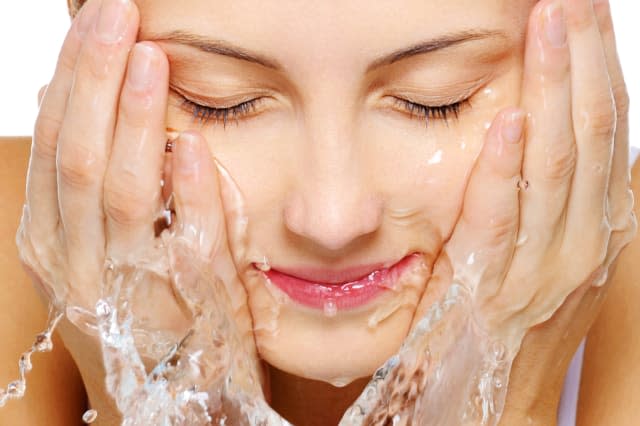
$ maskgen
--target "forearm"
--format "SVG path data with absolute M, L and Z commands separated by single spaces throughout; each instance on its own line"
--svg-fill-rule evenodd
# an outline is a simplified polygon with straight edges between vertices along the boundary
M 590 332 L 587 340 L 578 407 L 578 416 L 577 425 L 582 426 L 594 426 L 606 424 L 623 426 L 637 424 L 637 408 L 640 404 L 640 337 L 637 327 L 640 322 L 640 310 L 638 306 L 640 299 L 640 271 L 638 267 L 640 256 L 640 239 L 637 238 L 622 252 L 602 311 Z M 636 216 L 640 216 L 640 163 L 633 169 L 633 186 L 636 202 L 635 210 Z

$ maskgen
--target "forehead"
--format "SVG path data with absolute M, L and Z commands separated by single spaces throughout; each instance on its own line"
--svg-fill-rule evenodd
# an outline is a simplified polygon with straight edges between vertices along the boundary
M 395 47 L 410 40 L 434 37 L 444 34 L 472 29 L 500 30 L 517 38 L 522 35 L 527 15 L 533 0 L 332 0 L 315 1 L 289 0 L 236 0 L 232 2 L 220 2 L 213 0 L 135 0 L 141 11 L 141 39 L 147 34 L 177 30 L 183 30 L 214 37 L 229 38 L 257 49 L 278 47 L 286 54 L 287 49 L 313 49 L 316 53 L 342 47 L 357 48 L 365 54 L 367 50 L 378 51 Z

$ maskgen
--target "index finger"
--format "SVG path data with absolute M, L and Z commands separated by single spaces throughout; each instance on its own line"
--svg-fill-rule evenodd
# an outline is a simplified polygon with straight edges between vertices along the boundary
M 63 118 L 66 111 L 67 102 L 72 85 L 73 75 L 76 62 L 82 42 L 99 8 L 101 0 L 90 0 L 73 22 L 61 49 L 53 78 L 44 92 L 41 100 L 39 113 L 35 125 L 27 178 L 27 205 L 29 210 L 31 231 L 44 235 L 50 235 L 57 225 L 59 220 L 56 175 L 56 156 L 58 136 Z

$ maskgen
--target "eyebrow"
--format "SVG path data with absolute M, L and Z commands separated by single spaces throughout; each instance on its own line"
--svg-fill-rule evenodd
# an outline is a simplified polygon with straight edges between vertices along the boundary
M 192 47 L 204 52 L 221 55 L 253 63 L 281 72 L 285 69 L 277 60 L 232 44 L 227 41 L 178 30 L 152 35 L 144 39 L 151 41 L 176 43 Z M 440 36 L 435 38 L 420 42 L 384 55 L 372 61 L 367 68 L 367 72 L 383 66 L 392 64 L 401 60 L 418 55 L 440 50 L 471 41 L 480 40 L 494 37 L 507 38 L 506 33 L 496 30 L 465 30 Z

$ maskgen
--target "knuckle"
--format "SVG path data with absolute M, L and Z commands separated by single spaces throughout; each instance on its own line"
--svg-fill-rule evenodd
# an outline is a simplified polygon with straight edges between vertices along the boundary
M 545 163 L 544 174 L 545 178 L 552 182 L 564 181 L 568 179 L 573 175 L 577 161 L 577 149 L 574 143 L 555 143 L 549 145 L 547 149 L 547 155 Z
M 489 222 L 489 227 L 490 231 L 489 236 L 489 241 L 492 245 L 499 246 L 511 241 L 511 237 L 513 236 L 516 229 L 516 223 L 515 216 L 511 216 L 502 214 L 493 217 Z
M 93 43 L 90 45 L 86 45 L 82 52 L 78 62 L 78 73 L 85 74 L 81 79 L 89 78 L 95 80 L 105 80 L 109 78 L 112 72 L 113 67 L 109 65 L 115 58 L 115 46 L 104 45 L 97 43 Z
M 629 113 L 630 103 L 630 98 L 627 87 L 623 79 L 621 81 L 614 83 L 613 87 L 613 91 L 615 102 L 615 106 L 618 117 L 627 117 Z
M 68 149 L 58 157 L 57 167 L 60 178 L 65 183 L 73 187 L 82 188 L 86 188 L 95 187 L 100 180 L 103 168 L 104 160 L 98 155 L 87 148 L 77 145 L 70 149 Z
M 581 2 L 574 2 L 574 6 L 569 8 L 567 16 L 567 26 L 578 33 L 589 29 L 596 25 L 595 16 L 590 1 L 589 3 L 580 1 Z
M 62 124 L 61 120 L 44 111 L 41 111 L 36 120 L 33 138 L 33 144 L 35 152 L 42 157 L 52 159 L 56 157 L 58 132 Z
M 612 94 L 610 92 L 609 95 L 599 97 L 593 102 L 593 106 L 587 109 L 583 115 L 584 127 L 590 133 L 594 136 L 608 140 L 613 137 L 615 131 L 617 119 L 616 109 Z
M 122 225 L 129 225 L 139 223 L 151 217 L 151 199 L 150 192 L 139 186 L 130 184 L 130 181 L 118 180 L 113 180 L 105 184 L 105 191 L 104 198 L 105 212 L 113 221 Z
M 76 64 L 77 57 L 75 55 L 71 55 L 68 51 L 63 49 L 60 53 L 58 57 L 58 61 L 56 67 L 56 74 L 72 75 Z

